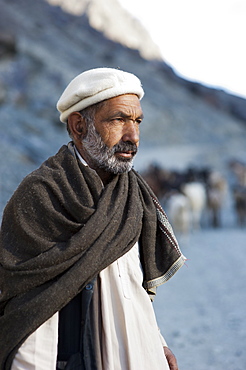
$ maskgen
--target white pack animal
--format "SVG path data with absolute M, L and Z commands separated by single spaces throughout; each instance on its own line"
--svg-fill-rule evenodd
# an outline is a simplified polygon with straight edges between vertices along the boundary
M 199 182 L 189 182 L 191 183 L 187 183 L 182 186 L 182 191 L 184 195 L 188 198 L 190 205 L 191 212 L 192 226 L 193 229 L 199 229 L 201 226 L 201 222 L 202 216 L 206 206 L 206 192 L 205 185 Z
M 175 232 L 176 233 L 180 235 L 187 236 L 190 231 L 191 227 L 191 213 L 190 204 L 188 198 L 184 195 L 180 193 L 176 192 L 178 193 L 173 193 L 168 200 L 167 205 L 167 211 L 168 217 L 173 228 Z

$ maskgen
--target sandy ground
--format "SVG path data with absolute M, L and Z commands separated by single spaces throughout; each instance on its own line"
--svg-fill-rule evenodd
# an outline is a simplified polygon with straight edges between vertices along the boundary
M 171 280 L 158 289 L 158 293 L 154 303 L 159 326 L 166 340 L 178 359 L 179 370 L 246 370 L 246 353 L 245 349 L 246 337 L 246 282 L 245 256 L 246 250 L 246 229 L 241 229 L 235 226 L 233 222 L 228 222 L 228 224 L 217 230 L 207 228 L 202 230 L 193 232 L 183 244 L 182 250 L 187 259 L 186 266 L 182 267 Z

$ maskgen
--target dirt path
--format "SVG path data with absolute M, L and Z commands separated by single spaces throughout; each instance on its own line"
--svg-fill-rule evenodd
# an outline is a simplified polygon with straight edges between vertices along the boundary
M 229 227 L 218 230 L 205 230 L 193 233 L 186 244 L 182 249 L 188 260 L 186 265 L 166 284 L 159 288 L 157 297 L 154 303 L 160 328 L 170 347 L 177 356 L 179 364 L 179 370 L 246 370 L 246 353 L 245 349 L 246 337 L 246 270 L 245 266 L 246 244 L 246 229 L 242 230 L 235 227 Z

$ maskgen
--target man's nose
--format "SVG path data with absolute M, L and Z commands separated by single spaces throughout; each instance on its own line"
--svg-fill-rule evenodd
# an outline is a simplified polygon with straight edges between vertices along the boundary
M 126 125 L 124 129 L 124 132 L 122 138 L 123 141 L 126 142 L 128 141 L 134 144 L 137 144 L 139 141 L 139 125 L 133 121 L 129 121 Z

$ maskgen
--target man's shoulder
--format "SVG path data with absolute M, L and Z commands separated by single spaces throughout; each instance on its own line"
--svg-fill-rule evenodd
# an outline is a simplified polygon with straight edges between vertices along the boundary
M 58 182 L 63 177 L 63 173 L 66 172 L 69 167 L 69 164 L 74 160 L 73 156 L 66 145 L 63 145 L 56 154 L 50 157 L 46 160 L 36 169 L 23 178 L 23 179 L 17 188 L 14 194 L 15 195 L 20 193 L 34 191 L 34 190 L 43 186 L 47 186 L 47 184 L 52 184 Z

